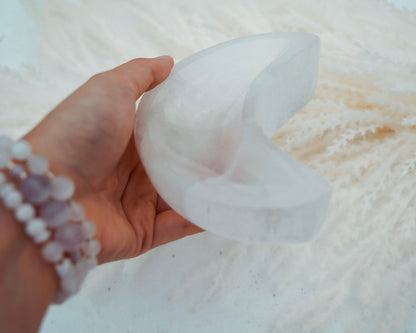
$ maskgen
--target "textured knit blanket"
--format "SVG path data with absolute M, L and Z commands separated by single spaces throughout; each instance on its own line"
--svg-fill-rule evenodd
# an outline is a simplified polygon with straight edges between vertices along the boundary
M 397 332 L 416 332 L 416 13 L 398 11 L 388 4 L 377 0 L 285 0 L 174 0 L 89 0 L 74 4 L 50 0 L 38 7 L 28 0 L 24 3 L 39 25 L 31 31 L 36 44 L 33 65 L 19 70 L 0 68 L 0 132 L 17 137 L 36 124 L 51 108 L 94 73 L 108 69 L 133 58 L 169 54 L 178 60 L 204 48 L 236 37 L 275 31 L 303 31 L 315 33 L 321 38 L 320 78 L 314 99 L 276 133 L 273 140 L 288 153 L 313 168 L 330 181 L 333 187 L 333 196 L 325 225 L 318 238 L 310 243 L 278 247 L 246 245 L 205 233 L 169 244 L 138 258 L 99 267 L 89 275 L 80 294 L 61 306 L 50 309 L 41 332 L 249 332 Z

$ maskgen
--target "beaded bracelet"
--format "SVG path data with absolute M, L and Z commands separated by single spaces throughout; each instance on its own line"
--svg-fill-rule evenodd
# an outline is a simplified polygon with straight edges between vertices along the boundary
M 86 220 L 83 207 L 71 199 L 75 189 L 73 182 L 65 176 L 54 176 L 49 170 L 49 164 L 48 160 L 40 156 L 32 154 L 30 144 L 23 140 L 15 142 L 5 136 L 0 136 L 0 197 L 7 208 L 14 210 L 15 218 L 24 225 L 26 234 L 37 244 L 42 245 L 41 252 L 44 259 L 53 264 L 60 279 L 60 289 L 54 301 L 56 303 L 60 303 L 78 291 L 89 270 L 97 265 L 97 256 L 101 247 L 99 242 L 93 238 L 97 229 L 94 223 Z

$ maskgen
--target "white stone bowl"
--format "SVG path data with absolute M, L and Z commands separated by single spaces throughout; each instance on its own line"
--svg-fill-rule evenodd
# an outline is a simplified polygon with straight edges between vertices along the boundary
M 144 166 L 154 186 L 166 202 L 181 215 L 201 227 L 216 234 L 239 241 L 265 244 L 293 243 L 311 240 L 317 235 L 325 218 L 331 193 L 331 187 L 328 182 L 314 171 L 284 152 L 270 140 L 277 129 L 310 101 L 317 85 L 320 43 L 318 36 L 306 33 L 270 33 L 235 39 L 198 52 L 175 65 L 168 79 L 157 87 L 143 96 L 137 112 L 135 132 L 136 144 Z

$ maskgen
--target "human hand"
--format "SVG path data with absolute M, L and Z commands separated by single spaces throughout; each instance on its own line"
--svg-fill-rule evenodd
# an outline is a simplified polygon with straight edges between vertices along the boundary
M 97 238 L 101 243 L 102 249 L 98 257 L 100 263 L 137 256 L 157 246 L 203 231 L 173 211 L 157 193 L 146 174 L 136 149 L 133 134 L 135 114 L 135 102 L 145 92 L 160 84 L 169 74 L 173 65 L 173 59 L 167 56 L 151 59 L 136 59 L 109 71 L 95 75 L 61 103 L 30 132 L 23 138 L 32 144 L 33 152 L 48 158 L 50 162 L 50 170 L 56 174 L 69 176 L 76 185 L 74 200 L 82 204 L 86 211 L 87 219 L 94 221 L 97 226 Z

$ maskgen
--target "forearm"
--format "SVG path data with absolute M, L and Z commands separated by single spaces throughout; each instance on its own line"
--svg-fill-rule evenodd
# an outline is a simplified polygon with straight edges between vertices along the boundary
M 0 312 L 0 332 L 36 332 L 39 328 L 40 324 L 49 304 L 51 303 L 58 289 L 58 279 L 53 266 L 42 258 L 39 246 L 33 243 L 25 234 L 23 229 L 23 225 L 15 220 L 11 211 L 5 208 L 0 202 Z

